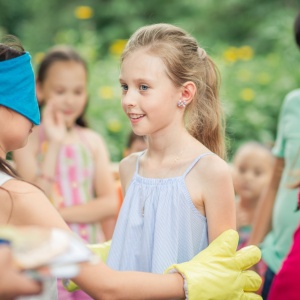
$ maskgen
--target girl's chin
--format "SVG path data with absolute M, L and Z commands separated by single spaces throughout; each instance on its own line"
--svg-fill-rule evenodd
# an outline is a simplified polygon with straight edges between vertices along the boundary
M 76 119 L 75 121 L 72 117 L 72 119 L 68 118 L 65 118 L 65 125 L 67 129 L 71 129 L 76 123 Z

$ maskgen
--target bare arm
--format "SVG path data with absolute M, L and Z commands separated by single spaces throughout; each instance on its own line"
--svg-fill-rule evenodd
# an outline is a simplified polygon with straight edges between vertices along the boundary
M 6 224 L 23 226 L 26 225 L 35 225 L 50 228 L 56 227 L 66 230 L 70 230 L 66 223 L 62 219 L 56 210 L 41 190 L 34 186 L 26 182 L 14 179 L 11 179 L 4 184 L 0 190 L 0 197 L 3 201 L 0 201 L 0 224 Z
M 262 194 L 257 205 L 256 211 L 254 216 L 253 227 L 248 243 L 250 245 L 257 245 L 262 242 L 264 238 L 271 228 L 273 207 L 274 205 L 276 196 L 281 178 L 284 166 L 284 159 L 276 158 L 274 164 L 272 176 L 269 184 L 266 188 Z
M 101 263 L 97 265 L 84 265 L 81 270 L 80 275 L 73 281 L 77 284 L 94 299 L 98 300 L 103 299 L 133 299 L 148 299 L 152 300 L 157 299 L 180 299 L 184 298 L 183 279 L 181 275 L 177 273 L 175 274 L 162 275 L 138 272 L 119 272 L 111 270 L 105 264 Z
M 203 198 L 208 226 L 209 241 L 211 242 L 224 231 L 228 229 L 236 229 L 236 218 L 234 196 L 234 192 L 231 173 L 228 164 L 217 156 L 206 156 L 197 167 L 199 174 L 199 180 L 201 188 L 201 193 Z
M 74 281 L 95 299 L 175 299 L 184 297 L 183 284 L 183 280 L 182 276 L 178 274 L 160 275 L 137 272 L 119 272 L 111 270 L 103 263 L 99 263 L 95 265 L 91 264 L 84 264 L 79 275 Z M 33 225 L 51 228 L 60 228 L 65 230 L 69 230 L 66 224 L 55 209 L 40 190 L 28 183 L 13 179 L 6 182 L 2 187 L 11 192 L 9 196 L 6 190 L 0 190 L 0 196 L 2 200 L 0 203 L 0 224 L 3 220 L 7 221 L 8 215 L 4 216 L 4 212 L 9 213 L 11 210 L 11 201 L 13 201 L 13 210 L 10 219 L 9 224 L 14 225 Z

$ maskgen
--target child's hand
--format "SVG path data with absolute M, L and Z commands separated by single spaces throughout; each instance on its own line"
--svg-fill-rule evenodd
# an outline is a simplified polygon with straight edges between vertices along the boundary
M 249 246 L 236 252 L 239 237 L 237 232 L 233 230 L 227 230 L 217 238 L 204 250 L 197 255 L 190 261 L 184 263 L 172 265 L 166 272 L 178 272 L 182 274 L 186 281 L 185 290 L 188 299 L 238 299 L 259 300 L 262 298 L 253 292 L 258 290 L 262 281 L 258 274 L 247 269 L 258 262 L 261 257 L 260 250 L 255 246 Z
M 12 255 L 10 249 L 3 245 L 0 249 L 0 299 L 6 300 L 15 299 L 16 296 L 25 295 L 37 294 L 41 292 L 41 284 L 35 281 L 28 278 L 24 275 L 18 269 L 13 262 Z
M 42 113 L 42 117 L 45 128 L 46 135 L 48 140 L 51 141 L 61 143 L 64 139 L 67 132 L 67 130 L 63 114 L 57 109 L 57 105 L 56 102 L 58 102 L 54 99 L 52 100 L 48 100 Z

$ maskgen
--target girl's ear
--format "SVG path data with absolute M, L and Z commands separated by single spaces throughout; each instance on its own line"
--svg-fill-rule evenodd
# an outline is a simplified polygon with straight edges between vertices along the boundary
M 196 89 L 196 85 L 191 81 L 187 81 L 189 82 L 185 82 L 182 87 L 181 98 L 181 100 L 186 101 L 186 104 L 189 104 L 193 99 L 196 93 L 197 87 Z
M 38 101 L 38 102 L 40 106 L 43 102 L 43 99 L 44 97 L 40 81 L 37 78 L 36 80 L 36 94 Z

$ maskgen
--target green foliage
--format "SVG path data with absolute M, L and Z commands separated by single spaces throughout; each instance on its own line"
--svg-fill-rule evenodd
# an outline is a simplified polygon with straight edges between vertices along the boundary
M 139 27 L 147 24 L 160 22 L 171 23 L 183 27 L 198 39 L 199 43 L 213 58 L 219 67 L 222 77 L 221 97 L 226 115 L 229 159 L 241 143 L 250 140 L 257 140 L 270 145 L 274 142 L 279 111 L 285 94 L 299 86 L 300 76 L 299 51 L 294 43 L 293 32 L 293 22 L 299 8 L 296 0 L 251 0 L 247 1 L 237 0 L 218 1 L 214 0 L 153 0 L 149 1 L 135 0 L 68 0 L 64 1 L 54 0 L 49 1 L 29 0 L 0 0 L 0 35 L 7 33 L 17 35 L 33 56 L 36 67 L 43 52 L 55 44 L 72 44 L 89 63 L 89 76 L 90 100 L 88 110 L 88 117 L 91 127 L 101 134 L 106 141 L 113 160 L 119 161 L 131 126 L 121 108 L 120 101 L 121 92 L 118 81 L 119 69 L 119 54 L 125 41 Z

